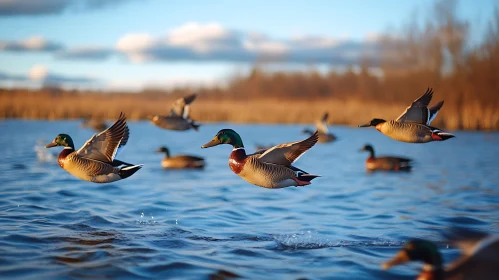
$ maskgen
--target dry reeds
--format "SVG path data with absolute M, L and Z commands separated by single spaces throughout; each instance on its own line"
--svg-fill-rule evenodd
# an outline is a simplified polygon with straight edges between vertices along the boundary
M 330 112 L 330 124 L 358 125 L 366 122 L 375 117 L 390 119 L 396 118 L 412 100 L 405 103 L 389 103 L 370 100 L 362 100 L 354 98 L 343 100 L 328 98 L 323 98 L 310 100 L 304 99 L 292 99 L 260 98 L 241 100 L 236 99 L 206 98 L 202 94 L 192 105 L 191 118 L 201 122 L 271 123 L 312 123 L 318 120 L 324 112 Z M 148 115 L 167 114 L 170 106 L 177 96 L 138 94 L 118 94 L 96 93 L 59 92 L 55 94 L 47 91 L 16 91 L 0 91 L 0 118 L 48 119 L 71 119 L 87 117 L 113 120 L 122 111 L 126 113 L 128 118 L 132 120 L 146 119 Z M 479 104 L 471 103 L 460 109 L 448 102 L 444 106 L 433 124 L 439 127 L 450 129 L 499 129 L 499 111 L 492 107 L 484 107 Z

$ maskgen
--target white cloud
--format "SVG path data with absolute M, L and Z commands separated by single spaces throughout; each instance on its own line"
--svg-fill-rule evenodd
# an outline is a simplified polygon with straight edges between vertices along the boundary
M 28 71 L 27 78 L 33 81 L 41 82 L 45 84 L 56 85 L 60 86 L 75 85 L 73 86 L 81 85 L 85 85 L 89 86 L 101 83 L 98 79 L 88 77 L 78 76 L 71 76 L 63 75 L 55 73 L 51 73 L 48 68 L 44 65 L 35 65 Z
M 279 55 L 284 54 L 290 51 L 290 46 L 285 42 L 270 39 L 262 34 L 250 34 L 243 43 L 243 47 L 247 50 L 251 52 L 262 53 L 260 54 Z
M 304 35 L 302 36 L 297 36 L 293 37 L 290 41 L 296 48 L 303 48 L 307 49 L 322 48 L 330 48 L 340 44 L 342 39 L 337 39 L 329 37 L 313 36 L 308 36 Z
M 178 62 L 182 61 L 201 62 L 254 63 L 255 61 L 266 62 L 285 62 L 303 64 L 328 64 L 332 66 L 344 66 L 357 64 L 362 58 L 367 57 L 374 65 L 379 61 L 381 46 L 380 35 L 370 34 L 362 41 L 356 41 L 344 36 L 339 37 L 306 35 L 296 36 L 289 38 L 280 38 L 270 37 L 258 32 L 244 32 L 229 29 L 218 23 L 206 23 L 190 22 L 172 29 L 162 35 L 155 35 L 147 33 L 130 33 L 119 38 L 113 47 L 79 47 L 68 49 L 59 44 L 49 41 L 41 36 L 37 36 L 15 42 L 0 42 L 0 50 L 5 50 L 22 52 L 39 51 L 53 52 L 58 59 L 104 60 L 114 55 L 123 55 L 132 63 L 159 62 Z
M 55 56 L 60 59 L 71 59 L 92 60 L 102 60 L 107 58 L 116 52 L 112 49 L 101 47 L 78 47 L 76 48 L 58 51 Z
M 252 63 L 258 60 L 270 62 L 313 63 L 323 63 L 341 65 L 349 65 L 357 63 L 363 54 L 373 55 L 373 62 L 377 61 L 376 54 L 379 48 L 377 41 L 353 41 L 345 35 L 338 38 L 306 35 L 285 39 L 270 38 L 264 34 L 256 32 L 244 32 L 231 30 L 218 23 L 206 23 L 190 22 L 172 29 L 165 35 L 160 36 L 144 33 L 126 35 L 119 39 L 116 48 L 128 57 L 130 61 L 138 63 L 149 61 L 200 61 L 241 62 Z
M 152 35 L 145 33 L 128 34 L 119 39 L 116 45 L 116 49 L 120 51 L 130 53 L 143 51 L 152 47 L 155 45 L 155 39 Z
M 186 24 L 179 27 L 173 29 L 168 33 L 167 38 L 167 43 L 173 46 L 188 46 L 193 47 L 197 44 L 202 44 L 208 42 L 214 42 L 225 39 L 231 36 L 230 32 L 219 24 L 215 23 L 202 24 L 195 22 L 191 22 Z
M 39 36 L 37 36 L 29 38 L 22 43 L 29 49 L 40 49 L 47 45 L 47 43 L 45 39 L 43 37 Z
M 140 0 L 0 0 L 0 16 L 7 16 L 30 15 L 32 16 L 48 14 L 55 14 L 62 13 L 68 10 L 77 11 L 86 11 L 100 9 L 108 7 L 113 7 L 127 2 L 138 1 Z
M 47 40 L 41 36 L 34 36 L 27 39 L 19 41 L 4 41 L 0 42 L 0 50 L 15 51 L 44 51 L 51 52 L 59 50 L 63 48 L 61 44 L 53 42 Z
M 48 74 L 48 69 L 46 66 L 42 65 L 35 65 L 30 69 L 28 73 L 28 77 L 33 80 L 43 80 L 47 78 Z

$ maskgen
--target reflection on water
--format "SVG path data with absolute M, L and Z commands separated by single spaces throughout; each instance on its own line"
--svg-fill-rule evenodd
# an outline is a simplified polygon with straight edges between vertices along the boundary
M 179 132 L 161 130 L 146 122 L 130 122 L 131 137 L 121 160 L 144 163 L 145 167 L 128 179 L 109 184 L 94 184 L 77 179 L 57 166 L 56 154 L 38 155 L 39 139 L 51 139 L 60 133 L 69 133 L 79 148 L 94 132 L 80 128 L 78 121 L 1 121 L 0 148 L 3 155 L 0 159 L 0 258 L 0 278 L 106 278 L 159 279 L 163 278 L 220 279 L 414 279 L 420 264 L 398 267 L 388 272 L 380 270 L 380 264 L 391 257 L 408 239 L 416 237 L 436 241 L 447 263 L 456 258 L 459 251 L 442 240 L 441 232 L 451 226 L 464 226 L 492 233 L 498 233 L 499 175 L 496 162 L 499 152 L 498 133 L 456 132 L 457 137 L 441 143 L 413 144 L 395 142 L 375 130 L 333 126 L 330 130 L 341 138 L 337 142 L 315 146 L 299 160 L 297 166 L 312 173 L 323 175 L 307 187 L 269 190 L 250 185 L 232 173 L 227 164 L 230 146 L 222 146 L 205 150 L 199 148 L 222 128 L 234 128 L 241 136 L 250 153 L 258 143 L 281 143 L 303 139 L 302 125 L 235 125 L 227 124 L 205 125 L 199 131 Z M 357 151 L 367 143 L 372 143 L 379 154 L 395 154 L 416 159 L 411 173 L 365 172 L 364 162 L 368 155 Z M 196 154 L 206 159 L 207 167 L 203 170 L 164 171 L 155 150 L 164 144 L 183 154 Z

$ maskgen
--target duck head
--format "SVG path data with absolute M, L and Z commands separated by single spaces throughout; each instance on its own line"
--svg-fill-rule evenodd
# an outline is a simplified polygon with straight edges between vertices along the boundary
M 373 148 L 370 144 L 366 144 L 366 145 L 362 147 L 359 151 L 368 151 L 372 154 L 374 154 L 374 150 Z
M 391 260 L 386 262 L 382 264 L 382 269 L 387 270 L 394 266 L 399 265 L 411 261 L 423 261 L 425 265 L 429 265 L 436 268 L 441 268 L 442 263 L 442 259 L 437 247 L 435 244 L 429 241 L 418 239 L 413 239 L 404 245 L 403 249 L 396 254 Z
M 57 146 L 61 146 L 73 148 L 74 150 L 74 146 L 72 138 L 69 135 L 65 134 L 58 134 L 52 142 L 46 145 L 45 144 L 45 148 L 49 148 Z
M 304 134 L 308 134 L 311 135 L 315 132 L 311 130 L 312 129 L 306 128 L 302 130 L 303 135 Z
M 155 151 L 158 153 L 165 153 L 167 158 L 170 157 L 169 149 L 167 147 L 163 146 L 157 149 L 159 150 Z
M 386 121 L 387 120 L 375 118 L 373 119 L 369 122 L 365 124 L 357 126 L 360 127 L 368 127 L 372 126 L 376 127 L 379 124 L 385 123 Z
M 238 133 L 231 129 L 221 129 L 215 136 L 211 141 L 203 145 L 202 148 L 207 148 L 215 146 L 222 144 L 227 144 L 231 145 L 235 148 L 244 148 L 243 142 L 242 142 L 241 138 Z

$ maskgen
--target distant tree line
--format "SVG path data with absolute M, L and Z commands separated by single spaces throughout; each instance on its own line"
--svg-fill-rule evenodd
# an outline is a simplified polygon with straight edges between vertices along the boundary
M 453 118 L 445 120 L 439 116 L 436 121 L 453 128 L 484 129 L 499 129 L 499 10 L 495 8 L 493 16 L 485 27 L 482 37 L 476 35 L 479 26 L 473 26 L 471 21 L 457 16 L 457 0 L 442 0 L 436 2 L 426 14 L 426 18 L 422 20 L 415 14 L 399 31 L 391 31 L 380 37 L 381 48 L 378 66 L 373 64 L 367 55 L 356 66 L 352 66 L 343 71 L 330 70 L 326 73 L 316 70 L 313 66 L 307 71 L 286 72 L 282 71 L 266 71 L 264 65 L 258 63 L 248 75 L 233 75 L 224 86 L 213 86 L 195 89 L 200 95 L 198 105 L 201 100 L 214 101 L 252 101 L 270 98 L 305 102 L 310 101 L 349 101 L 359 107 L 366 107 L 375 102 L 379 104 L 401 104 L 400 112 L 430 86 L 435 90 L 434 101 L 446 100 L 441 113 Z M 193 89 L 187 88 L 178 88 L 168 90 L 146 89 L 133 97 L 126 98 L 136 111 L 139 118 L 150 112 L 137 106 L 141 99 L 158 103 L 191 93 Z M 119 93 L 110 95 L 97 92 L 64 91 L 59 89 L 46 88 L 37 92 L 55 98 L 71 95 L 78 95 L 82 98 L 99 98 L 101 104 L 105 99 L 124 100 Z M 11 102 L 18 105 L 4 108 L 3 117 L 16 117 L 22 109 L 31 110 L 26 104 L 17 104 L 24 99 L 18 98 Z M 8 94 L 24 92 L 22 90 L 0 90 L 0 98 L 8 98 Z M 214 120 L 219 120 L 215 113 L 206 111 L 206 115 Z M 41 109 L 35 109 L 30 116 L 44 115 Z M 332 117 L 339 117 L 347 119 L 341 112 L 331 112 Z M 148 103 L 151 109 L 157 104 Z M 67 112 L 63 116 L 74 116 Z M 41 106 L 33 102 L 33 106 Z M 274 106 L 282 106 L 278 102 Z M 380 111 L 379 118 L 384 115 Z

